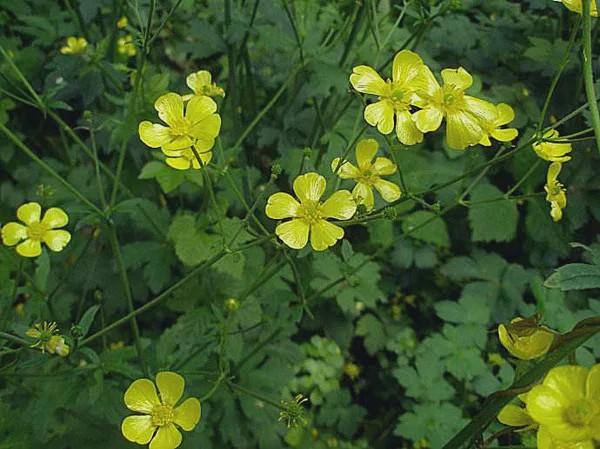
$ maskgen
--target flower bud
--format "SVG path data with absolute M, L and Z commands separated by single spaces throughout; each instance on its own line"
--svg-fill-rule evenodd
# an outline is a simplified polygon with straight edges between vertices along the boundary
M 512 320 L 510 324 L 506 325 L 502 324 L 498 327 L 498 333 L 501 344 L 506 348 L 511 355 L 523 360 L 530 360 L 544 355 L 550 348 L 554 339 L 554 334 L 549 330 L 543 327 L 538 324 L 538 318 L 535 316 L 527 319 L 519 317 Z

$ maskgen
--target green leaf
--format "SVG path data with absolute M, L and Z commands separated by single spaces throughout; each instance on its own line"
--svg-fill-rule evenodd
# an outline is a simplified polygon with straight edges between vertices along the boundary
M 476 204 L 479 202 L 502 198 L 504 193 L 491 184 L 483 184 L 474 188 L 470 196 L 470 201 L 475 204 L 470 206 L 468 216 L 473 240 L 486 242 L 493 241 L 509 241 L 513 239 L 516 233 L 518 218 L 517 206 L 515 201 L 505 199 Z
M 387 339 L 384 327 L 380 320 L 370 313 L 360 318 L 357 323 L 355 331 L 357 335 L 364 337 L 364 343 L 368 353 L 372 355 L 384 347 Z
M 181 185 L 186 179 L 185 171 L 174 169 L 161 162 L 155 161 L 151 161 L 144 166 L 139 176 L 139 179 L 156 179 L 164 193 L 168 193 L 171 192 Z
M 562 266 L 553 274 L 547 279 L 544 285 L 549 288 L 559 288 L 563 291 L 600 288 L 600 266 L 581 263 L 575 263 Z
M 402 223 L 402 230 L 413 238 L 437 245 L 443 247 L 449 247 L 450 243 L 449 237 L 446 225 L 442 218 L 429 211 L 417 211 L 406 217 Z
M 99 305 L 93 305 L 85 312 L 78 323 L 79 329 L 82 338 L 87 335 L 97 313 L 100 307 Z

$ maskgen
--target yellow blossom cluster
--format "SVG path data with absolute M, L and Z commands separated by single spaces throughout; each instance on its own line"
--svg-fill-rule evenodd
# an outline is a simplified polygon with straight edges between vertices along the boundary
M 431 71 L 424 63 L 419 55 L 409 50 L 403 50 L 396 54 L 393 60 L 391 79 L 384 80 L 373 68 L 365 65 L 355 66 L 350 77 L 350 82 L 356 91 L 378 97 L 377 101 L 366 106 L 364 112 L 364 120 L 384 135 L 390 134 L 395 129 L 398 140 L 405 145 L 412 145 L 422 142 L 424 134 L 438 130 L 445 119 L 446 125 L 446 142 L 450 148 L 460 150 L 479 144 L 487 146 L 491 145 L 490 138 L 503 142 L 512 141 L 519 134 L 515 128 L 502 128 L 514 119 L 514 111 L 508 104 L 496 104 L 465 94 L 473 83 L 473 77 L 463 68 L 448 68 L 441 71 L 442 86 Z
M 166 164 L 176 169 L 185 170 L 190 168 L 199 169 L 207 165 L 212 160 L 212 148 L 221 128 L 221 118 L 217 111 L 217 104 L 210 96 L 224 95 L 224 91 L 213 83 L 209 71 L 199 71 L 188 76 L 186 81 L 193 94 L 182 96 L 176 93 L 170 92 L 159 97 L 154 105 L 159 117 L 165 124 L 142 121 L 138 128 L 140 139 L 148 146 L 152 148 L 159 148 L 166 157 Z

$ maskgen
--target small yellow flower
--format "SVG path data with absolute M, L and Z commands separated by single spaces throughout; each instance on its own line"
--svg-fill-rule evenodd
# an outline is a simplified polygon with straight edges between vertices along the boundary
M 149 449 L 175 449 L 182 443 L 182 436 L 178 427 L 186 431 L 192 431 L 199 421 L 201 416 L 201 405 L 199 400 L 195 398 L 188 398 L 180 406 L 175 406 L 182 396 L 185 384 L 183 377 L 173 372 L 159 372 L 156 377 L 156 385 L 160 394 L 160 400 L 155 385 L 151 380 L 145 378 L 134 381 L 125 392 L 124 399 L 125 405 L 131 410 L 143 414 L 125 417 L 121 425 L 122 433 L 127 440 L 143 445 L 150 443 Z
M 547 174 L 547 180 L 544 188 L 546 192 L 546 199 L 549 203 L 550 201 L 551 209 L 550 215 L 555 222 L 561 220 L 563 214 L 562 210 L 566 207 L 567 203 L 566 190 L 562 184 L 557 179 L 562 167 L 562 164 L 558 162 L 553 162 L 549 167 Z
M 9 222 L 3 226 L 1 232 L 4 245 L 9 246 L 17 245 L 16 248 L 17 253 L 25 257 L 36 257 L 40 255 L 42 251 L 41 241 L 47 245 L 50 250 L 57 252 L 62 250 L 69 242 L 71 238 L 71 234 L 67 231 L 60 229 L 68 224 L 68 216 L 62 209 L 53 207 L 48 209 L 41 220 L 41 207 L 36 201 L 24 204 L 17 209 L 17 218 L 26 225 L 15 222 Z
M 517 129 L 513 128 L 502 128 L 502 126 L 511 123 L 515 117 L 514 109 L 509 105 L 501 102 L 500 104 L 496 105 L 497 119 L 491 123 L 487 123 L 483 122 L 485 134 L 479 144 L 486 146 L 491 146 L 490 136 L 491 137 L 500 142 L 509 142 L 515 139 L 518 135 Z
M 446 141 L 450 148 L 459 150 L 480 143 L 486 132 L 487 128 L 498 120 L 498 114 L 495 106 L 488 102 L 465 94 L 465 90 L 469 88 L 473 82 L 472 76 L 463 68 L 454 69 L 444 69 L 441 73 L 444 84 L 440 86 L 434 75 L 427 67 L 424 71 L 424 80 L 423 87 L 417 94 L 416 105 L 422 109 L 414 114 L 415 124 L 422 133 L 436 131 L 441 125 L 443 118 L 446 118 Z
M 133 42 L 133 37 L 130 35 L 118 38 L 117 43 L 117 50 L 119 54 L 126 55 L 129 57 L 135 56 L 137 51 L 135 44 Z
M 548 330 L 538 325 L 536 317 L 526 319 L 518 317 L 511 321 L 508 325 L 501 324 L 498 328 L 499 339 L 502 345 L 507 349 L 509 353 L 518 358 L 524 360 L 530 360 L 544 355 L 550 348 L 554 339 L 554 334 Z
M 518 395 L 519 400 L 525 405 L 524 406 L 520 406 L 513 404 L 508 404 L 502 408 L 497 418 L 502 424 L 513 427 L 520 427 L 519 431 L 523 431 L 533 429 L 538 427 L 538 425 L 531 417 L 527 411 L 526 406 L 527 394 Z
M 218 96 L 225 97 L 225 91 L 215 83 L 212 82 L 212 78 L 210 72 L 204 70 L 203 70 L 187 75 L 186 82 L 187 86 L 195 93 L 192 95 L 183 96 L 185 101 L 195 96 L 206 96 L 213 97 Z
M 567 8 L 571 11 L 575 12 L 582 15 L 582 10 L 583 6 L 582 4 L 582 0 L 553 0 L 559 2 L 560 2 Z M 594 17 L 598 17 L 598 11 L 597 6 L 595 0 L 590 0 L 590 15 Z
M 355 380 L 360 376 L 361 372 L 361 367 L 356 364 L 352 362 L 346 362 L 343 367 L 344 374 L 354 381 Z
M 77 37 L 72 36 L 67 38 L 66 45 L 61 48 L 60 51 L 63 54 L 68 55 L 66 54 L 76 55 L 83 54 L 88 46 L 88 43 L 86 39 L 82 37 L 77 38 Z
M 533 144 L 533 149 L 539 157 L 545 160 L 553 162 L 561 162 L 561 163 L 569 161 L 571 157 L 567 155 L 572 151 L 572 145 L 568 143 L 542 141 Z M 551 129 L 544 134 L 543 139 L 556 140 L 559 138 L 559 132 L 555 129 Z
M 388 79 L 384 81 L 378 73 L 371 67 L 364 65 L 354 67 L 350 79 L 352 86 L 359 92 L 379 96 L 379 101 L 368 105 L 364 111 L 364 120 L 372 126 L 376 126 L 379 132 L 386 135 L 391 133 L 395 127 L 398 140 L 405 145 L 413 145 L 423 140 L 423 134 L 415 125 L 411 111 L 411 105 L 425 66 L 419 55 L 408 50 L 403 50 L 394 56 L 392 71 L 392 80 Z
M 123 29 L 127 27 L 128 25 L 128 20 L 126 16 L 122 16 L 117 22 L 117 26 L 119 29 Z
M 177 169 L 202 168 L 194 153 L 194 149 L 198 153 L 202 161 L 202 165 L 207 165 L 212 157 L 211 150 L 214 144 L 214 140 L 219 133 L 221 124 L 221 117 L 216 113 L 217 105 L 213 100 L 206 96 L 198 96 L 193 98 L 184 106 L 184 99 L 176 93 L 167 93 L 157 99 L 154 106 L 159 116 L 167 125 L 155 124 L 145 120 L 139 124 L 139 133 L 141 141 L 152 148 L 160 148 L 167 157 L 167 164 Z
M 55 322 L 42 322 L 34 325 L 26 331 L 26 335 L 38 341 L 31 345 L 32 348 L 39 348 L 43 353 L 47 352 L 51 354 L 56 354 L 62 357 L 66 357 L 70 351 L 69 345 L 66 344 L 64 339 L 62 336 L 58 335 L 59 331 Z
M 311 247 L 316 251 L 322 251 L 335 244 L 344 234 L 343 228 L 327 221 L 328 217 L 340 220 L 348 220 L 356 213 L 356 204 L 350 192 L 346 190 L 335 191 L 325 202 L 319 202 L 326 189 L 326 181 L 324 177 L 316 173 L 312 172 L 297 177 L 293 184 L 293 189 L 300 202 L 287 193 L 279 192 L 269 196 L 265 211 L 267 216 L 273 219 L 293 218 L 291 220 L 278 224 L 275 231 L 278 237 L 288 246 L 295 249 L 305 248 L 310 234 Z
M 554 440 L 569 442 L 584 442 L 590 440 L 600 441 L 600 363 L 590 369 L 580 366 L 571 365 L 555 367 L 548 372 L 542 384 L 532 388 L 527 397 L 527 411 L 536 422 L 540 423 Z
M 395 184 L 389 181 L 382 179 L 381 176 L 386 176 L 394 174 L 397 169 L 396 165 L 390 160 L 384 157 L 378 157 L 373 161 L 380 145 L 373 139 L 363 139 L 357 144 L 355 152 L 358 167 L 347 161 L 343 161 L 339 158 L 335 158 L 331 164 L 332 171 L 338 176 L 343 179 L 351 179 L 355 181 L 356 185 L 352 192 L 357 204 L 364 204 L 367 210 L 372 210 L 374 206 L 374 200 L 373 187 L 378 191 L 386 202 L 392 202 L 400 198 L 401 194 L 400 188 Z

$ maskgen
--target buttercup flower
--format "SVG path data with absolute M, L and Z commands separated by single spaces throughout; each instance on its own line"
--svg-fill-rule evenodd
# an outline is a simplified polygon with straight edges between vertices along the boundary
M 124 419 L 121 426 L 122 433 L 127 440 L 144 445 L 150 443 L 149 449 L 175 449 L 182 443 L 182 436 L 178 428 L 187 431 L 192 431 L 199 421 L 201 416 L 201 405 L 199 400 L 195 398 L 188 398 L 180 406 L 175 406 L 182 396 L 185 384 L 183 377 L 173 372 L 159 372 L 156 377 L 156 385 L 160 394 L 160 399 L 157 393 L 155 385 L 151 380 L 145 378 L 134 381 L 125 392 L 124 399 L 125 405 L 131 410 L 143 414 L 130 416 Z
M 562 167 L 562 164 L 558 162 L 553 162 L 549 167 L 547 174 L 547 180 L 544 188 L 546 192 L 546 199 L 549 203 L 550 201 L 551 209 L 550 215 L 555 222 L 561 220 L 563 214 L 562 210 L 566 207 L 567 203 L 566 190 L 562 184 L 557 179 Z
M 525 406 L 527 398 L 527 394 L 522 394 L 517 396 L 521 402 L 524 403 L 524 406 L 520 406 L 513 404 L 508 404 L 502 408 L 497 418 L 502 424 L 513 427 L 519 427 L 521 431 L 529 430 L 537 427 L 538 425 L 530 416 Z
M 572 145 L 569 143 L 552 142 L 542 141 L 533 144 L 533 149 L 540 158 L 553 162 L 561 162 L 561 163 L 569 161 L 571 157 L 567 155 L 572 151 Z M 557 140 L 559 137 L 559 132 L 555 129 L 551 129 L 545 133 L 543 137 L 544 139 Z
M 184 100 L 179 94 L 169 93 L 158 98 L 155 103 L 155 107 L 161 120 L 165 122 L 167 126 L 144 121 L 139 124 L 139 133 L 141 141 L 152 148 L 160 148 L 167 157 L 167 164 L 175 168 L 184 169 L 191 167 L 200 168 L 200 164 L 195 157 L 192 147 L 200 156 L 203 161 L 207 163 L 213 155 L 209 153 L 220 130 L 221 122 L 220 116 L 216 113 L 217 105 L 212 99 L 206 96 L 196 96 L 184 105 Z
M 187 86 L 195 93 L 192 95 L 183 96 L 185 101 L 194 96 L 206 96 L 213 97 L 218 96 L 225 97 L 225 92 L 223 89 L 212 82 L 212 78 L 210 72 L 204 70 L 203 70 L 187 75 L 186 82 Z
M 86 39 L 82 37 L 78 38 L 73 36 L 67 38 L 66 45 L 61 48 L 60 51 L 63 54 L 79 55 L 84 53 L 88 45 L 88 43 Z
M 517 317 L 508 325 L 501 324 L 498 328 L 498 333 L 501 344 L 507 349 L 509 353 L 518 358 L 524 360 L 530 360 L 544 355 L 549 349 L 554 339 L 554 334 L 548 330 L 540 326 L 535 317 L 526 319 Z
M 579 14 L 582 14 L 583 7 L 582 0 L 554 0 L 554 1 L 560 2 L 566 7 L 570 10 Z M 598 11 L 597 6 L 595 0 L 590 0 L 590 16 L 598 17 Z
M 600 441 L 600 363 L 590 369 L 580 366 L 571 365 L 555 367 L 548 372 L 542 384 L 532 388 L 528 394 L 527 401 L 527 411 L 536 422 L 540 423 L 554 440 L 569 442 L 583 442 L 591 440 Z
M 509 104 L 501 103 L 496 106 L 497 117 L 494 122 L 490 123 L 483 122 L 484 132 L 483 137 L 479 143 L 485 146 L 491 146 L 490 136 L 491 137 L 500 142 L 509 142 L 515 139 L 518 135 L 517 129 L 513 128 L 502 128 L 503 125 L 507 125 L 514 120 L 515 114 L 513 109 Z
M 123 37 L 118 38 L 117 43 L 117 50 L 119 54 L 127 55 L 127 56 L 131 57 L 135 56 L 137 51 L 131 35 L 128 35 Z
M 127 27 L 128 25 L 128 21 L 127 17 L 123 16 L 117 21 L 117 26 L 119 29 L 123 29 Z
M 575 441 L 565 441 L 554 439 L 546 426 L 540 426 L 537 433 L 537 449 L 596 449 L 593 440 Z
M 66 357 L 70 351 L 69 345 L 66 344 L 64 339 L 62 336 L 58 335 L 59 331 L 55 322 L 43 322 L 34 325 L 26 331 L 26 335 L 36 340 L 38 340 L 30 346 L 33 348 L 39 348 L 43 353 L 47 352 L 51 354 L 56 354 L 62 357 Z
M 441 87 L 432 72 L 426 67 L 423 72 L 424 87 L 417 93 L 416 105 L 422 109 L 413 115 L 417 128 L 424 133 L 437 130 L 441 126 L 442 118 L 446 118 L 446 139 L 448 146 L 454 149 L 464 149 L 469 146 L 478 144 L 483 138 L 487 129 L 497 122 L 498 114 L 495 106 L 488 102 L 465 94 L 465 90 L 469 88 L 473 82 L 472 76 L 461 67 L 457 69 L 444 69 L 441 73 L 444 83 Z
M 379 145 L 374 139 L 363 139 L 356 145 L 356 158 L 358 167 L 347 161 L 343 161 L 339 158 L 334 159 L 331 164 L 331 168 L 333 172 L 343 179 L 352 179 L 356 181 L 356 185 L 352 192 L 357 204 L 364 204 L 369 211 L 374 207 L 374 202 L 373 187 L 378 190 L 384 200 L 390 202 L 397 200 L 401 195 L 400 188 L 395 184 L 389 181 L 383 179 L 380 177 L 394 174 L 397 169 L 396 165 L 390 160 L 384 157 L 378 157 L 373 161 L 378 149 Z
M 3 226 L 1 232 L 4 245 L 9 246 L 17 245 L 16 248 L 17 253 L 25 257 L 36 257 L 40 255 L 42 251 L 41 244 L 42 240 L 50 250 L 57 252 L 62 250 L 70 241 L 71 235 L 68 231 L 59 229 L 67 225 L 68 221 L 68 215 L 61 209 L 55 207 L 48 209 L 41 220 L 41 207 L 36 201 L 24 204 L 17 209 L 17 216 L 25 225 L 15 222 L 9 222 Z
M 316 173 L 312 172 L 297 177 L 293 184 L 293 189 L 300 202 L 287 193 L 279 192 L 269 196 L 265 211 L 267 216 L 273 219 L 293 218 L 291 220 L 278 224 L 275 231 L 278 237 L 288 246 L 295 249 L 301 249 L 308 243 L 309 234 L 312 248 L 317 251 L 322 251 L 335 244 L 344 234 L 343 228 L 327 221 L 328 217 L 340 220 L 348 220 L 356 213 L 356 204 L 350 192 L 346 190 L 335 191 L 325 202 L 319 202 L 326 188 L 326 181 L 324 177 Z
M 404 50 L 396 54 L 393 62 L 392 79 L 384 81 L 378 73 L 371 67 L 364 65 L 354 67 L 349 81 L 358 92 L 379 96 L 379 101 L 368 105 L 364 111 L 364 119 L 372 126 L 377 126 L 378 131 L 386 135 L 391 133 L 394 128 L 394 120 L 398 140 L 405 145 L 413 145 L 423 140 L 423 134 L 415 125 L 411 112 L 411 104 L 425 65 L 417 54 L 408 50 Z

